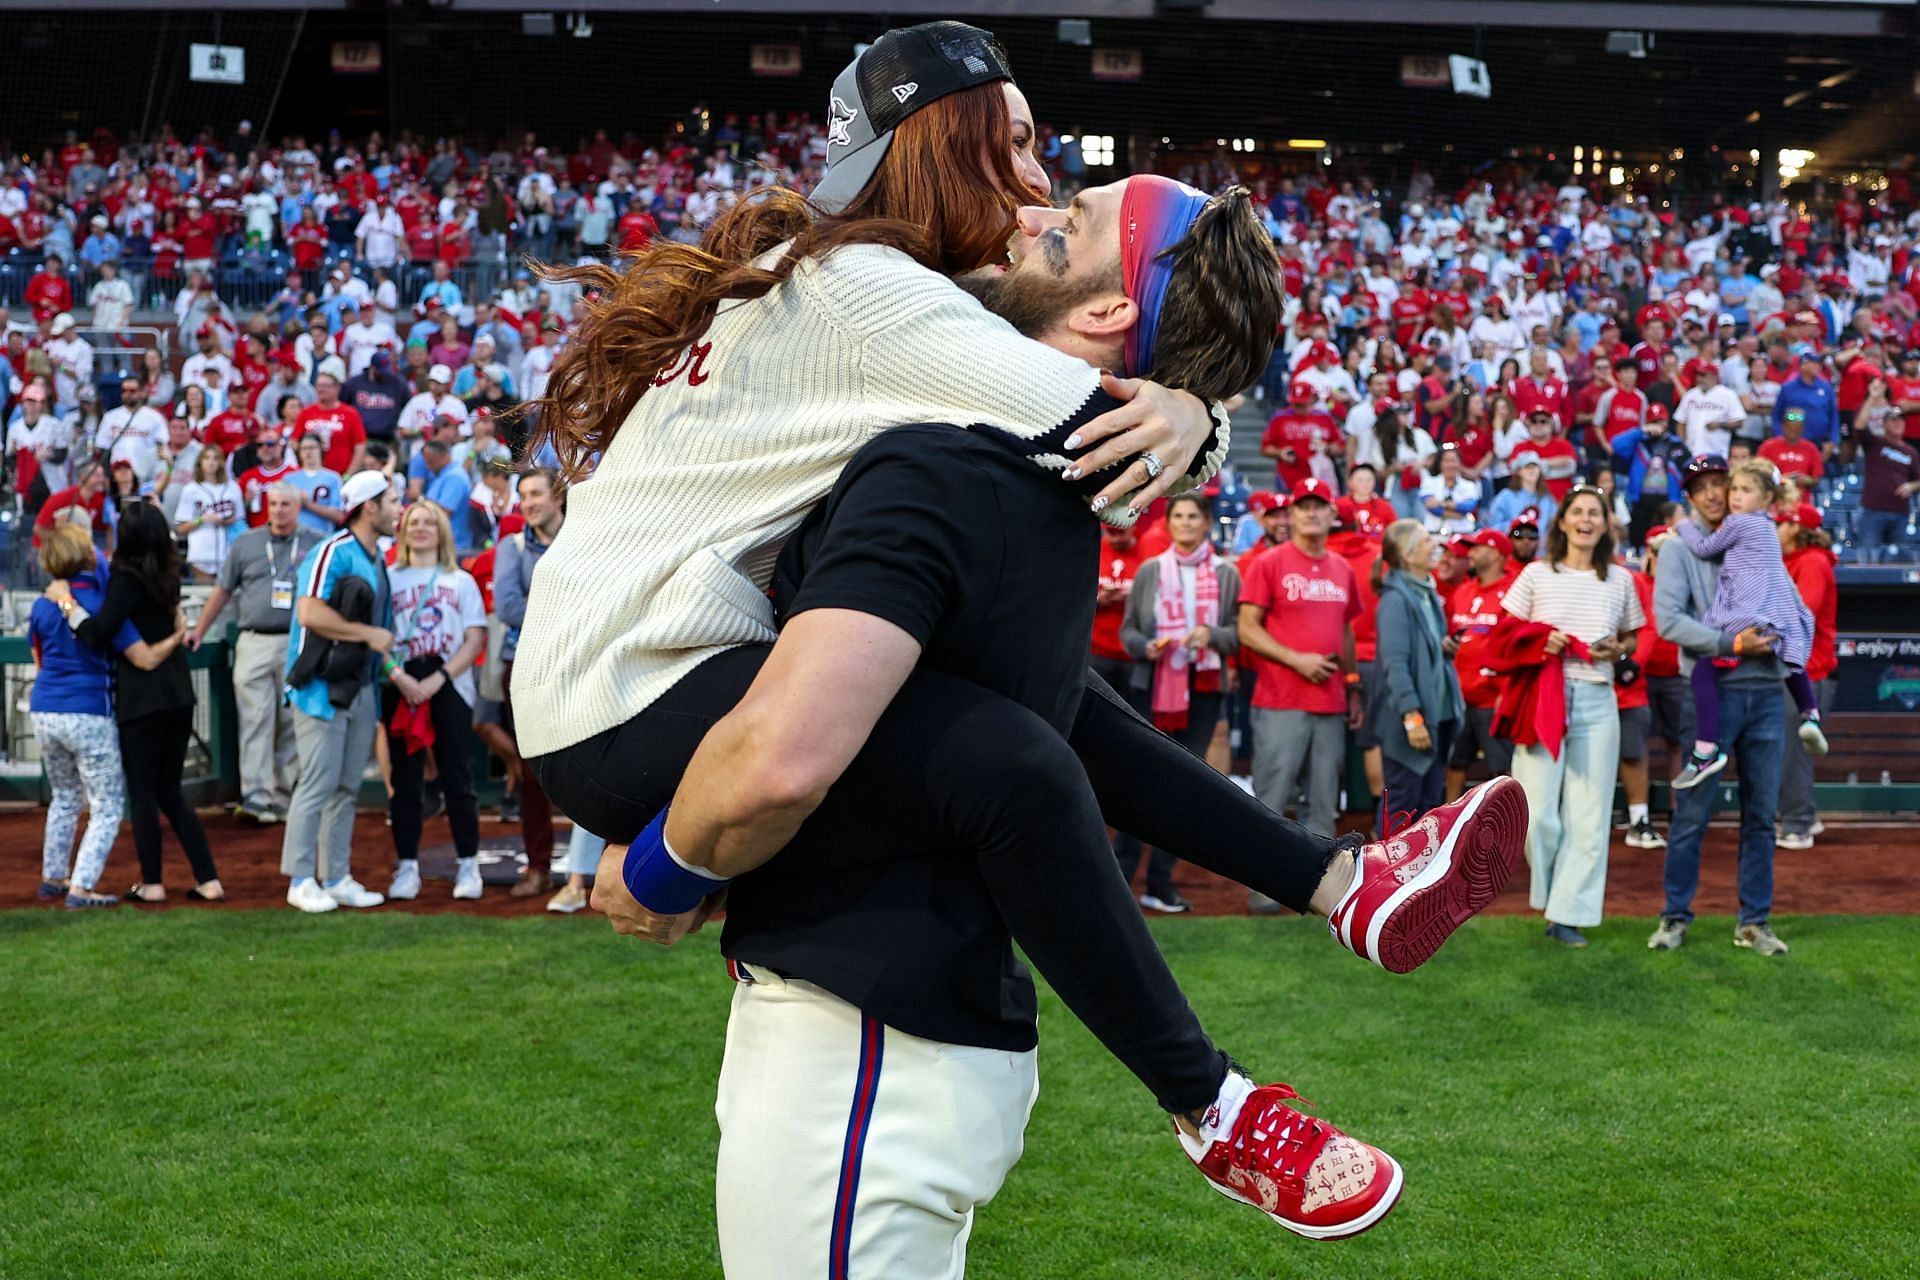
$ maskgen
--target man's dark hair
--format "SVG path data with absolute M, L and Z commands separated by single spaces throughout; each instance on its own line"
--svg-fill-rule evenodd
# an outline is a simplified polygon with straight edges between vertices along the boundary
M 1244 187 L 1234 186 L 1210 200 L 1184 238 L 1167 251 L 1174 259 L 1155 342 L 1154 367 L 1147 375 L 1166 386 L 1187 390 L 1207 400 L 1223 400 L 1248 388 L 1265 372 L 1275 343 L 1285 300 L 1278 257 Z
M 383 469 L 385 464 L 394 457 L 392 448 L 383 440 L 369 440 L 365 447 L 365 457 L 370 469 Z

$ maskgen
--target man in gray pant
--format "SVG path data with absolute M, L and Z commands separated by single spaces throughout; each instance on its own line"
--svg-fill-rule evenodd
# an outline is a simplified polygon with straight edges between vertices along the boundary
M 237 815 L 265 825 L 285 819 L 297 770 L 293 711 L 285 702 L 283 693 L 297 569 L 320 539 L 318 532 L 297 525 L 302 494 L 291 485 L 279 484 L 267 490 L 267 524 L 248 530 L 233 542 L 216 584 L 186 642 L 189 649 L 198 649 L 230 599 L 236 602 L 240 630 L 235 643 L 233 679 L 238 721 L 241 798 Z
M 334 705 L 335 685 L 323 672 L 286 690 L 294 711 L 300 776 L 288 809 L 281 867 L 290 880 L 288 904 L 309 913 L 380 905 L 385 896 L 365 889 L 351 874 L 349 862 L 357 789 L 371 759 L 380 714 L 374 679 L 390 679 L 411 704 L 423 700 L 419 687 L 393 659 L 391 592 L 378 540 L 395 532 L 400 506 L 399 495 L 379 471 L 357 472 L 341 486 L 347 526 L 315 547 L 301 564 L 288 655 L 288 673 L 296 669 L 306 646 L 326 641 L 365 645 L 369 656 L 357 675 L 351 701 L 344 707 Z M 349 575 L 363 579 L 373 592 L 372 622 L 351 622 L 330 604 L 337 584 Z
M 1334 836 L 1348 729 L 1358 727 L 1363 713 L 1351 622 L 1361 609 L 1359 588 L 1348 562 L 1327 550 L 1334 517 L 1330 490 L 1317 479 L 1296 485 L 1290 505 L 1290 539 L 1259 557 L 1248 570 L 1238 609 L 1240 644 L 1255 655 L 1256 685 L 1251 713 L 1254 732 L 1253 776 L 1255 797 L 1278 814 L 1292 803 L 1304 765 L 1307 777 L 1303 826 L 1322 836 Z M 1249 910 L 1269 915 L 1279 908 L 1263 896 L 1249 893 Z

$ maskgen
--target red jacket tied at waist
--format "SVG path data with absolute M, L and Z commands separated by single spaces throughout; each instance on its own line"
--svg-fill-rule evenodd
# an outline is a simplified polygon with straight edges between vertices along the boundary
M 1508 676 L 1495 709 L 1492 730 L 1495 736 L 1507 738 L 1517 745 L 1541 745 L 1557 760 L 1568 722 L 1563 671 L 1563 655 L 1547 653 L 1547 640 L 1555 629 L 1547 623 L 1522 620 L 1508 615 L 1488 637 L 1487 666 Z M 1563 652 L 1584 660 L 1590 657 L 1587 644 L 1570 636 Z

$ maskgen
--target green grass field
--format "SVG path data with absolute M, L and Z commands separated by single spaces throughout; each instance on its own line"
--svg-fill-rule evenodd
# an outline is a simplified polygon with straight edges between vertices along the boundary
M 1529 919 L 1478 921 L 1418 975 L 1397 979 L 1360 965 L 1304 921 L 1162 921 L 1155 930 L 1210 1030 L 1259 1075 L 1293 1081 L 1330 1119 L 1394 1152 L 1409 1172 L 1403 1205 L 1369 1236 L 1330 1246 L 1299 1241 L 1209 1191 L 1185 1163 L 1149 1099 L 1050 998 L 1042 1015 L 1042 1090 L 1023 1161 L 975 1228 L 972 1274 L 983 1277 L 1888 1277 L 1920 1274 L 1920 927 L 1909 918 L 1803 918 L 1779 922 L 1795 953 L 1772 963 L 1733 949 L 1727 920 L 1703 921 L 1682 953 L 1648 954 L 1643 921 L 1610 922 L 1583 954 L 1550 949 Z M 669 952 L 621 941 L 593 923 L 401 915 L 313 919 L 282 912 L 65 915 L 44 911 L 0 914 L 0 1277 L 613 1277 L 718 1277 L 712 1222 L 713 1096 L 728 992 L 711 935 Z

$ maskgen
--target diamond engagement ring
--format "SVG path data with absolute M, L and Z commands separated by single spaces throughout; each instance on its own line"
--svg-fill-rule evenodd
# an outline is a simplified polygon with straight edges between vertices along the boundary
M 1139 455 L 1139 461 L 1143 463 L 1147 469 L 1150 480 L 1159 478 L 1164 469 L 1164 464 L 1155 453 L 1148 451 Z

